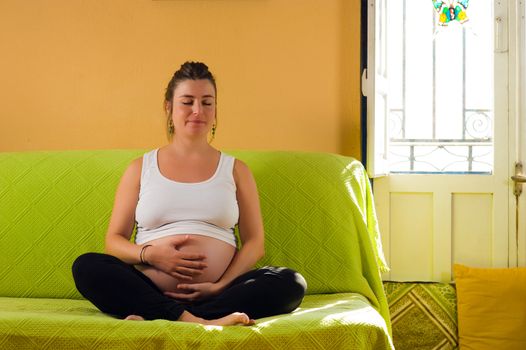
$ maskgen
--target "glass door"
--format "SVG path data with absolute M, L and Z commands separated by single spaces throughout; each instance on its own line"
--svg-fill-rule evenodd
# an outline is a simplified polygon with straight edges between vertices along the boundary
M 510 146 L 510 123 L 509 68 L 508 2 L 487 0 L 468 1 L 370 0 L 368 4 L 369 17 L 368 70 L 367 92 L 368 126 L 372 123 L 374 134 L 368 129 L 368 153 L 367 166 L 374 181 L 374 189 L 380 226 L 391 271 L 385 278 L 395 280 L 450 281 L 453 263 L 462 263 L 473 266 L 498 267 L 510 265 L 510 241 L 513 237 L 510 216 L 513 196 L 510 178 L 514 157 L 514 148 Z

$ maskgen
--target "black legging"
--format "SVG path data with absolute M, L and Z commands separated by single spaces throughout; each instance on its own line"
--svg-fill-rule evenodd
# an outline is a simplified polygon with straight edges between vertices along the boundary
M 161 319 L 178 320 L 185 310 L 198 317 L 206 319 L 216 319 L 235 312 L 243 312 L 253 319 L 291 312 L 301 303 L 306 289 L 306 282 L 300 274 L 288 268 L 272 267 L 265 267 L 250 271 L 238 277 L 219 295 L 200 301 L 195 302 L 179 301 L 164 295 L 160 289 L 146 276 L 131 265 L 125 263 L 114 256 L 97 253 L 87 253 L 78 257 L 73 264 L 73 275 L 77 289 L 87 299 L 103 312 L 121 318 L 134 314 L 141 316 L 147 320 Z

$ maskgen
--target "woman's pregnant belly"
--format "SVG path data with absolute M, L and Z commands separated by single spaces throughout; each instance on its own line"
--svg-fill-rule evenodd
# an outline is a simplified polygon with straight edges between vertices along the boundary
M 202 274 L 193 277 L 192 280 L 180 280 L 152 266 L 144 265 L 137 266 L 137 268 L 153 281 L 162 291 L 173 291 L 178 292 L 177 285 L 180 283 L 189 283 L 214 282 L 218 281 L 230 264 L 237 248 L 225 242 L 214 238 L 201 235 L 189 234 L 188 240 L 182 245 L 178 247 L 179 252 L 200 253 L 205 255 L 204 261 L 207 265 Z M 147 242 L 153 246 L 162 244 L 172 236 L 169 236 Z

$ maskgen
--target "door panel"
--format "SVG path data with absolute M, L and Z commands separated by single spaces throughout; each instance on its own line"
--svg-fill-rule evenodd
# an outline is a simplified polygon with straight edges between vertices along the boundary
M 391 219 L 390 223 L 392 244 L 391 249 L 393 253 L 390 266 L 393 272 L 392 277 L 397 280 L 433 280 L 433 234 L 422 234 L 428 232 L 433 232 L 433 193 L 425 192 L 418 193 L 402 192 L 392 192 L 390 195 L 390 215 Z M 407 247 L 419 247 L 419 249 L 407 250 Z M 418 218 L 414 218 L 414 213 L 418 213 Z M 419 262 L 416 269 L 415 266 L 415 261 Z
M 491 176 L 463 175 L 392 175 L 375 179 L 374 186 L 380 229 L 382 233 L 384 249 L 391 268 L 390 272 L 384 275 L 384 279 L 402 281 L 438 281 L 447 282 L 452 279 L 452 263 L 460 263 L 482 267 L 505 267 L 509 265 L 508 256 L 508 195 L 507 172 L 502 176 L 504 183 L 495 180 L 497 173 Z
M 454 193 L 452 196 L 452 241 L 453 261 L 459 263 L 471 266 L 479 267 L 492 266 L 492 261 L 493 211 L 494 204 L 492 193 Z

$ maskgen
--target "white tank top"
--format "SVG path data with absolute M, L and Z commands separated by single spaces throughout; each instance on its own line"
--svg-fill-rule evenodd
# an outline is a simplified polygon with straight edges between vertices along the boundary
M 215 172 L 211 178 L 202 182 L 194 183 L 182 183 L 171 180 L 163 176 L 159 170 L 157 158 L 158 148 L 143 155 L 139 197 L 135 213 L 137 227 L 137 231 L 135 240 L 137 244 L 143 244 L 149 241 L 172 235 L 183 234 L 197 234 L 215 238 L 223 241 L 231 245 L 236 246 L 234 227 L 238 223 L 239 211 L 236 194 L 236 185 L 233 177 L 234 157 L 221 153 L 219 163 Z

